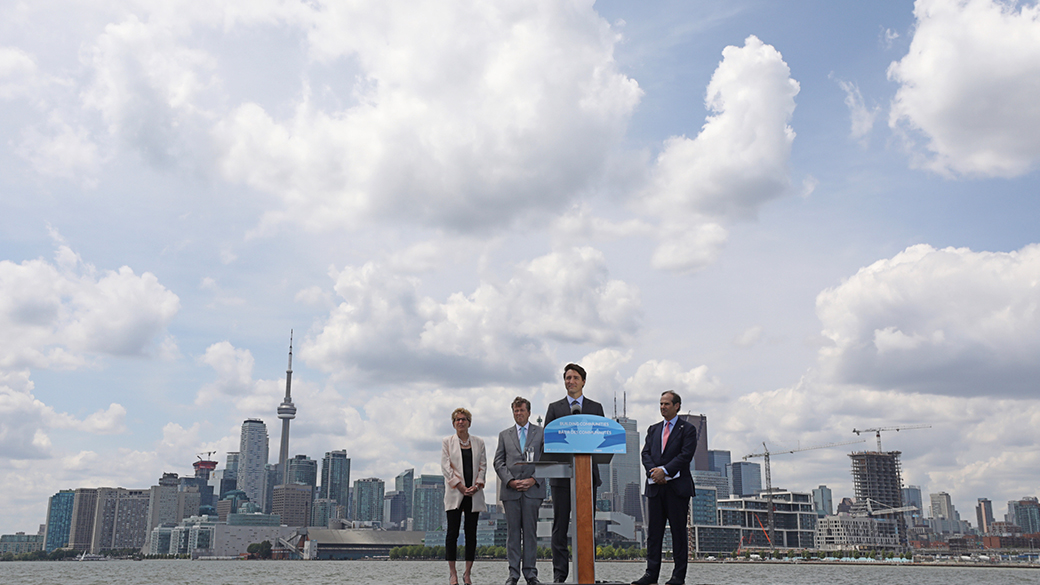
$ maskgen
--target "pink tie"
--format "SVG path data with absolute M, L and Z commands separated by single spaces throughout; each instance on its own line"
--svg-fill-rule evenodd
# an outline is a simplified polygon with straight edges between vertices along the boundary
M 665 422 L 665 425 L 663 430 L 662 439 L 662 452 L 666 448 L 667 442 L 670 435 L 670 428 L 671 424 L 669 422 Z

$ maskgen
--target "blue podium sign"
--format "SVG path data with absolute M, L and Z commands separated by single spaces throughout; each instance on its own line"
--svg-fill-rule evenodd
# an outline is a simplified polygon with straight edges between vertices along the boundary
M 617 422 L 611 419 L 594 415 L 570 415 L 553 420 L 544 428 L 544 453 L 590 454 L 626 454 L 626 438 L 625 429 Z

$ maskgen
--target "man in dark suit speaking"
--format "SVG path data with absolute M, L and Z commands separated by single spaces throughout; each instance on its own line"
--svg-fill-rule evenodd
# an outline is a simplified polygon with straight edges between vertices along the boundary
M 690 467 L 697 445 L 697 432 L 693 425 L 678 417 L 682 398 L 672 390 L 662 393 L 660 400 L 660 411 L 664 420 L 649 427 L 641 458 L 648 478 L 645 490 L 648 512 L 647 553 L 647 569 L 642 577 L 634 581 L 632 585 L 651 585 L 657 583 L 662 563 L 662 545 L 666 520 L 671 527 L 674 567 L 672 575 L 665 585 L 684 585 L 688 564 L 688 548 L 687 519 L 690 502 L 695 493 Z
M 569 572 L 568 555 L 568 534 L 572 505 L 570 497 L 570 478 L 552 478 L 550 482 L 554 512 L 551 543 L 552 548 L 554 583 L 565 583 Z M 582 414 L 604 416 L 603 405 L 583 396 L 583 390 L 586 379 L 586 371 L 579 365 L 571 363 L 565 366 L 563 378 L 568 397 L 549 404 L 545 419 L 546 426 L 555 419 L 574 414 Z M 593 502 L 595 502 L 595 493 L 601 482 L 597 465 L 593 465 Z

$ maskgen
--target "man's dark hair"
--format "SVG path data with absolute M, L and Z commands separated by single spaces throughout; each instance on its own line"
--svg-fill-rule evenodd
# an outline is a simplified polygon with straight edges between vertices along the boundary
M 672 397 L 672 404 L 681 405 L 682 401 L 680 396 L 676 392 L 672 390 L 667 390 L 660 395 L 663 396 L 669 393 Z
M 584 368 L 577 364 L 569 363 L 565 367 L 563 372 L 565 376 L 568 370 L 573 370 L 579 374 L 582 378 L 583 382 L 586 381 L 586 372 Z
M 530 413 L 531 409 L 531 405 L 530 401 L 523 397 L 517 396 L 512 403 L 512 408 L 516 408 L 521 405 L 525 406 Z

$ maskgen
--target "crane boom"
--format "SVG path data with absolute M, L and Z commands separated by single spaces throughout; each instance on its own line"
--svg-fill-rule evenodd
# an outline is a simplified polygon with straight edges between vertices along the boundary
M 915 425 L 904 425 L 898 426 L 863 429 L 853 429 L 852 432 L 858 435 L 867 432 L 873 432 L 876 434 L 877 446 L 877 452 L 882 452 L 881 443 L 881 431 L 894 431 L 920 429 L 927 428 L 931 428 L 931 425 L 923 424 L 917 424 Z

